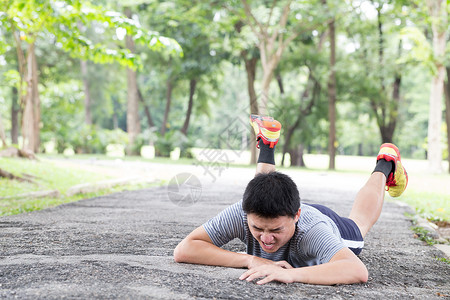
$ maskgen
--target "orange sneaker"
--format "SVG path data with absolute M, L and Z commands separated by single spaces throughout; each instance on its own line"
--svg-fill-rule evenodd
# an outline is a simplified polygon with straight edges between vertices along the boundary
M 407 186 L 408 182 L 408 175 L 401 162 L 401 158 L 399 150 L 394 144 L 389 143 L 381 144 L 380 150 L 377 157 L 377 161 L 381 159 L 385 159 L 386 161 L 390 161 L 394 162 L 395 167 L 393 172 L 390 173 L 387 179 L 386 184 L 386 189 L 391 197 L 399 197 L 403 193 Z
M 273 148 L 278 142 L 280 136 L 281 124 L 279 121 L 273 119 L 272 117 L 255 115 L 252 114 L 250 117 L 250 122 L 255 132 L 256 137 L 258 141 L 262 139 L 264 144 L 269 145 L 270 148 Z M 258 142 L 257 148 L 259 148 Z

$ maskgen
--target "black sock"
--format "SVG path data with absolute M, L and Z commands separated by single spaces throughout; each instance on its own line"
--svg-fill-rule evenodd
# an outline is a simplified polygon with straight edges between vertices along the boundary
M 274 155 L 275 145 L 274 148 L 270 148 L 270 145 L 268 145 L 264 144 L 262 139 L 258 140 L 260 152 L 258 159 L 258 163 L 265 163 L 275 165 Z
M 390 173 L 395 171 L 395 165 L 393 161 L 387 161 L 384 159 L 380 159 L 377 163 L 375 168 L 373 172 L 372 173 L 376 172 L 380 172 L 384 174 L 388 180 L 388 178 Z

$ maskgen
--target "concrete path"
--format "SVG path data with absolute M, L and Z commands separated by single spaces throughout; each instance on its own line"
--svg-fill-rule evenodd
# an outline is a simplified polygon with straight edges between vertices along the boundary
M 171 176 L 182 172 L 195 175 L 199 180 L 189 179 L 190 186 L 181 185 L 184 176 L 178 175 L 179 190 L 164 186 L 147 190 L 124 192 L 97 198 L 84 200 L 37 212 L 0 218 L 0 298 L 13 299 L 109 298 L 130 299 L 303 299 L 317 298 L 326 299 L 443 299 L 450 296 L 450 265 L 436 259 L 443 253 L 414 239 L 410 229 L 411 224 L 404 215 L 407 208 L 392 202 L 386 202 L 380 219 L 366 239 L 366 246 L 360 257 L 370 271 L 370 280 L 365 284 L 330 286 L 316 286 L 301 284 L 287 284 L 272 283 L 262 286 L 237 280 L 245 270 L 174 263 L 172 256 L 173 249 L 188 233 L 227 206 L 239 200 L 248 181 L 252 178 L 254 170 L 242 168 L 228 169 L 214 180 L 197 167 L 176 166 L 178 171 L 165 169 L 165 176 Z M 353 199 L 358 189 L 364 182 L 362 178 L 344 174 L 291 171 L 286 171 L 298 184 L 304 202 L 325 204 L 344 215 L 349 213 Z M 245 247 L 234 240 L 225 246 L 228 250 L 245 251 Z

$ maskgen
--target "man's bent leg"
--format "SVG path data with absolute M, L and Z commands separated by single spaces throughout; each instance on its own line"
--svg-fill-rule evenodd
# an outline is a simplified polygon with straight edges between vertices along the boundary
M 384 143 L 380 148 L 377 158 L 377 164 L 373 173 L 367 182 L 357 195 L 349 218 L 353 220 L 359 227 L 363 238 L 376 222 L 380 216 L 383 204 L 386 186 L 391 197 L 397 197 L 401 195 L 406 188 L 408 181 L 408 175 L 401 162 L 400 152 L 396 146 L 389 143 Z
M 384 200 L 386 180 L 386 176 L 380 172 L 376 172 L 371 175 L 369 179 L 357 195 L 352 209 L 349 218 L 353 220 L 358 226 L 361 232 L 363 238 L 376 222 L 380 216 Z

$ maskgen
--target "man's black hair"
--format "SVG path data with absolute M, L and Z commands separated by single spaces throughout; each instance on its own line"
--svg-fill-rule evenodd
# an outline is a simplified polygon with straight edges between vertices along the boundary
M 298 189 L 293 180 L 287 175 L 277 172 L 272 172 L 268 173 L 261 173 L 257 175 L 248 183 L 243 196 L 243 210 L 248 214 L 253 213 L 261 217 L 270 218 L 275 218 L 281 216 L 289 216 L 294 218 L 300 206 L 300 197 Z

